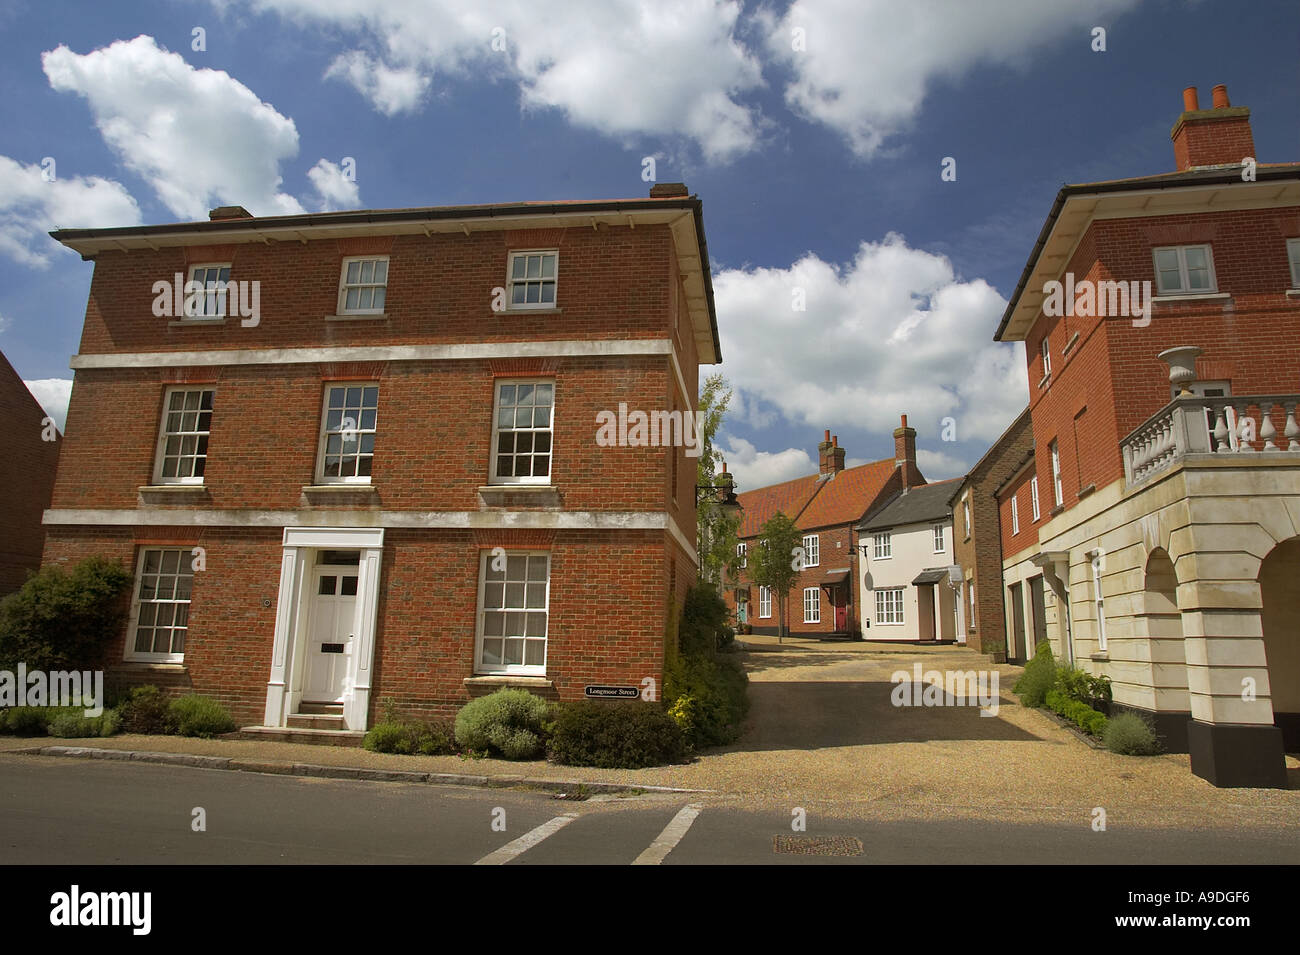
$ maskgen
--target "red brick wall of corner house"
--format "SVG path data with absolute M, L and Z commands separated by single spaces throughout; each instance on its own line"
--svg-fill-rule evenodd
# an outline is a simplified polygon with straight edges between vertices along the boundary
M 145 352 L 176 350 L 484 342 L 489 341 L 666 338 L 673 293 L 669 263 L 675 256 L 667 225 L 635 227 L 549 229 L 434 235 L 379 236 L 342 240 L 286 241 L 101 253 L 96 260 L 80 353 Z M 218 327 L 175 328 L 152 314 L 153 284 L 185 271 L 188 263 L 231 261 L 231 281 L 260 281 L 260 324 L 248 328 L 233 318 Z M 490 308 L 494 288 L 505 286 L 509 251 L 534 248 L 558 248 L 557 314 L 495 313 Z M 386 321 L 323 322 L 324 317 L 336 313 L 342 258 L 359 254 L 389 254 Z
M 133 570 L 141 546 L 203 546 L 207 568 L 195 576 L 183 670 L 150 669 L 124 662 L 126 628 L 105 652 L 106 678 L 127 685 L 156 684 L 175 692 L 197 692 L 220 700 L 242 726 L 262 723 L 273 642 L 282 545 L 279 529 L 58 527 L 51 530 L 45 561 L 57 565 L 96 554 L 117 557 Z M 576 699 L 586 683 L 638 684 L 646 676 L 663 680 L 664 542 L 662 532 L 556 532 L 549 544 L 531 540 L 530 532 L 508 531 L 501 533 L 502 546 L 546 549 L 552 556 L 547 674 L 555 681 L 554 698 Z M 463 679 L 472 675 L 480 549 L 496 538 L 486 532 L 390 529 L 386 535 L 381 573 L 370 721 L 382 717 L 384 700 L 390 698 L 409 715 L 450 716 L 470 698 Z
M 664 534 L 658 531 L 618 532 L 556 531 L 549 545 L 540 539 L 548 535 L 525 531 L 425 531 L 403 529 L 386 532 L 371 720 L 382 717 L 385 699 L 392 698 L 401 710 L 412 716 L 449 717 L 471 697 L 491 692 L 492 688 L 466 688 L 464 679 L 473 674 L 480 551 L 500 538 L 502 547 L 547 549 L 551 555 L 550 614 L 548 622 L 547 675 L 554 683 L 554 691 L 541 694 L 559 700 L 580 699 L 586 684 L 639 685 L 647 675 L 662 683 L 664 610 L 666 594 Z
M 670 264 L 672 271 L 671 280 L 676 290 L 671 325 L 671 339 L 676 350 L 686 392 L 682 393 L 676 374 L 670 367 L 666 382 L 668 390 L 660 407 L 664 410 L 682 412 L 683 416 L 698 408 L 700 370 L 698 349 L 690 325 L 684 291 L 676 274 L 675 258 Z M 661 450 L 667 509 L 688 541 L 696 542 L 696 511 L 694 505 L 694 490 L 697 479 L 699 456 L 688 456 L 684 444 Z M 677 461 L 675 494 L 672 486 L 673 472 L 670 459 L 673 455 Z
M 600 447 L 595 442 L 597 413 L 626 400 L 632 408 L 661 408 L 673 373 L 664 357 L 533 359 L 526 362 L 389 362 L 379 373 L 378 429 L 372 481 L 380 506 L 389 509 L 478 510 L 477 488 L 489 482 L 495 368 L 502 377 L 522 374 L 555 378 L 556 402 L 552 479 L 566 509 L 664 511 L 667 449 L 652 447 Z M 196 505 L 188 496 L 180 504 L 216 508 L 295 509 L 300 506 L 303 486 L 314 484 L 323 389 L 321 366 L 312 363 L 200 369 L 206 377 L 217 376 L 203 501 Z M 166 386 L 158 369 L 79 370 L 71 397 L 63 460 L 52 503 L 55 508 L 131 508 L 137 505 L 139 486 L 152 484 L 157 436 Z M 678 470 L 685 497 L 691 477 Z M 693 524 L 683 514 L 684 533 L 693 534 Z
M 1199 379 L 1229 380 L 1234 394 L 1271 394 L 1295 392 L 1300 360 L 1300 303 L 1284 294 L 1290 283 L 1285 239 L 1300 236 L 1300 208 L 1275 209 L 1106 220 L 1092 224 L 1064 272 L 1096 281 L 1155 281 L 1152 251 L 1156 246 L 1210 243 L 1218 288 L 1232 298 L 1154 305 L 1149 326 L 1134 326 L 1131 318 L 1100 320 L 1078 317 L 1040 318 L 1025 343 L 1041 489 L 1048 492 L 1044 507 L 1052 508 L 1049 442 L 1059 441 L 1065 507 L 1074 506 L 1079 489 L 1093 483 L 1099 488 L 1123 477 L 1122 439 L 1169 401 L 1168 367 L 1156 357 L 1163 349 L 1191 343 L 1205 349 L 1197 364 Z M 1044 334 L 1051 335 L 1053 372 L 1049 388 L 1037 388 L 1042 372 L 1039 343 Z M 1076 331 L 1080 336 L 1068 357 L 1060 351 Z M 1280 432 L 1285 423 L 1280 413 L 1273 422 Z
M 30 573 L 40 566 L 43 543 L 42 516 L 51 499 L 61 439 L 51 442 L 42 440 L 44 412 L 5 360 L 0 356 L 0 434 L 3 438 L 3 450 L 0 454 L 0 485 L 5 489 L 0 498 L 0 597 L 18 589 Z

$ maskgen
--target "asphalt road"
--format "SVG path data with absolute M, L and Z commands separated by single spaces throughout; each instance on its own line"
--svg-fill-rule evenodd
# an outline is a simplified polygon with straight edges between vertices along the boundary
M 755 812 L 691 796 L 661 795 L 568 801 L 543 793 L 291 777 L 120 762 L 0 755 L 0 862 L 7 865 L 367 863 L 516 864 L 753 864 L 826 862 L 955 864 L 1042 863 L 1293 864 L 1300 860 L 1300 832 L 1287 829 L 1211 829 L 1192 831 L 1129 828 L 1112 818 L 1106 832 L 1094 832 L 1086 819 L 1075 826 L 1014 824 L 996 819 L 887 822 L 867 819 L 822 819 L 810 808 L 805 832 L 792 832 L 790 815 Z M 207 830 L 193 831 L 194 809 L 202 807 Z

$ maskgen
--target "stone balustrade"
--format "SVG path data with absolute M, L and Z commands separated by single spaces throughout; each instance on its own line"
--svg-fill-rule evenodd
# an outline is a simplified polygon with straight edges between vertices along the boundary
M 1300 427 L 1296 423 L 1295 411 L 1300 402 L 1300 394 L 1281 395 L 1234 395 L 1219 397 L 1181 396 L 1173 400 L 1131 433 L 1122 443 L 1126 484 L 1133 486 L 1166 469 L 1185 456 L 1198 454 L 1247 455 L 1300 451 Z

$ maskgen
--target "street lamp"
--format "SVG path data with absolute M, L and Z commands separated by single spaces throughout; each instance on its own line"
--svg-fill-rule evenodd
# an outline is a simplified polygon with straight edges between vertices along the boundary
M 725 458 L 722 463 L 724 468 L 716 476 L 718 483 L 714 485 L 695 485 L 695 506 L 700 506 L 702 492 L 709 496 L 720 510 L 724 518 L 729 521 L 738 519 L 743 508 L 734 492 L 734 481 L 731 474 L 727 470 Z

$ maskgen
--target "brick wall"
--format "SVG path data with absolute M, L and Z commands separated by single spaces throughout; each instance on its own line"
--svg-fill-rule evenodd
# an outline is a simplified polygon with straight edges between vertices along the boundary
M 978 651 L 991 654 L 998 660 L 1005 659 L 1004 595 L 1002 581 L 1003 540 L 998 503 L 993 494 L 1022 463 L 1035 444 L 1031 418 L 1027 415 L 1015 421 L 968 477 L 964 489 L 954 500 L 953 514 L 954 558 L 976 583 L 976 614 L 972 622 L 968 597 L 963 590 L 967 645 Z M 1026 489 L 1022 508 L 1020 540 L 1036 541 Z M 962 497 L 969 494 L 972 530 L 968 538 L 965 532 Z
M 391 529 L 384 535 L 370 721 L 382 716 L 384 700 L 391 698 L 409 715 L 450 716 L 471 697 L 463 679 L 473 675 L 480 549 L 496 546 L 546 549 L 551 555 L 550 612 L 548 623 L 547 671 L 557 699 L 581 698 L 586 683 L 639 683 L 646 675 L 662 682 L 664 610 L 667 598 L 664 555 L 668 546 L 662 532 L 556 532 L 543 544 L 519 535 L 537 532 Z M 261 723 L 266 700 L 282 550 L 280 529 L 186 528 L 52 528 L 46 554 L 48 563 L 63 564 L 96 554 L 115 557 L 134 570 L 141 546 L 204 547 L 207 568 L 195 574 L 184 665 L 123 663 L 128 635 L 124 630 L 106 652 L 107 680 L 118 685 L 154 684 L 215 697 L 228 706 L 241 725 Z M 677 590 L 679 606 L 692 570 L 681 554 Z
M 0 597 L 18 589 L 31 571 L 40 566 L 43 543 L 42 514 L 50 501 L 62 438 L 54 431 L 55 441 L 43 441 L 45 413 L 8 361 L 0 354 L 0 428 L 4 449 L 0 456 L 0 484 L 6 489 L 0 500 Z

